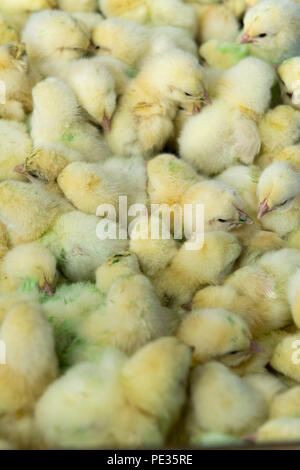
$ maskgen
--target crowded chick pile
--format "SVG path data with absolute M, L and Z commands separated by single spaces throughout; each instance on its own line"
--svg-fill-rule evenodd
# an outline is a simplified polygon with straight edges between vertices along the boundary
M 194 447 L 300 441 L 300 3 L 294 0 L 0 0 L 0 449 L 80 449 Z M 204 242 L 193 248 L 195 219 L 184 219 L 181 238 L 176 232 L 176 215 L 187 206 L 194 208 L 203 205 Z M 125 196 L 129 206 L 138 205 L 150 209 L 137 219 L 128 211 L 129 236 L 99 238 L 99 223 L 117 234 L 124 221 L 118 201 Z M 153 237 L 153 226 L 163 220 L 163 214 L 149 211 L 154 204 L 174 211 L 165 237 Z M 115 208 L 116 219 L 98 209 L 107 206 Z

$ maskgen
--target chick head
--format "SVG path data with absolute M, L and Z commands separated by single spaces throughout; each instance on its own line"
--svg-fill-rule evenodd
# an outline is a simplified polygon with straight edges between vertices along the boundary
M 281 81 L 281 86 L 282 96 L 284 103 L 289 104 L 295 108 L 300 110 L 300 57 L 293 57 L 284 61 L 279 67 L 277 71 Z
M 36 13 L 31 16 L 24 29 L 22 38 L 26 45 L 26 51 L 31 60 L 39 61 L 48 60 L 70 60 L 79 58 L 86 53 L 90 44 L 90 39 L 85 31 L 81 27 L 78 21 L 67 13 L 58 10 L 52 11 L 47 10 Z
M 261 218 L 272 211 L 285 212 L 295 208 L 299 202 L 298 198 L 300 193 L 299 181 L 300 175 L 290 168 L 287 162 L 281 161 L 272 164 L 264 170 L 260 178 L 257 189 L 257 195 L 259 203 L 259 207 L 258 218 Z
M 209 97 L 205 87 L 204 71 L 195 57 L 178 49 L 172 49 L 158 55 L 153 58 L 148 60 L 139 76 L 140 83 L 146 81 L 152 89 L 155 88 L 158 96 L 173 102 L 187 110 L 195 113 L 199 111 L 203 103 L 210 103 Z
M 242 43 L 247 43 L 251 44 L 251 51 L 257 56 L 269 62 L 276 64 L 296 54 L 299 37 L 300 12 L 298 4 L 290 0 L 263 0 L 256 5 L 247 12 L 244 18 L 244 24 L 243 35 L 240 41 Z
M 28 281 L 34 280 L 38 285 L 42 289 L 47 293 L 51 293 L 53 284 L 54 284 L 56 275 L 56 260 L 55 258 L 48 249 L 37 243 L 32 243 L 18 246 L 8 252 L 3 259 L 2 264 L 2 270 L 7 282 L 11 289 L 16 289 L 21 284 Z
M 241 226 L 245 223 L 252 223 L 252 219 L 245 213 L 244 208 L 245 203 L 236 191 L 232 188 L 221 182 L 211 180 L 207 180 L 196 184 L 186 191 L 182 199 L 182 205 L 192 204 L 194 208 L 198 204 L 204 204 L 204 217 L 205 231 L 214 231 L 218 230 L 225 231 L 229 231 Z M 189 233 L 193 233 L 193 220 L 184 226 Z
M 21 62 L 23 62 L 25 51 L 25 45 L 22 43 L 8 43 L 0 47 L 0 70 L 11 69 L 9 68 L 16 67 L 20 68 Z
M 149 40 L 150 33 L 147 28 L 137 23 L 120 19 L 121 18 L 111 18 L 99 23 L 93 31 L 92 40 L 97 49 L 97 54 L 102 55 L 110 55 L 130 65 L 134 66 L 141 57 L 145 49 L 145 41 Z
M 225 72 L 220 80 L 217 89 L 218 93 L 231 104 L 238 107 L 243 111 L 250 114 L 250 117 L 256 117 L 265 113 L 271 101 L 271 90 L 275 80 L 275 73 L 271 65 L 255 57 L 249 57 L 242 60 L 236 65 Z

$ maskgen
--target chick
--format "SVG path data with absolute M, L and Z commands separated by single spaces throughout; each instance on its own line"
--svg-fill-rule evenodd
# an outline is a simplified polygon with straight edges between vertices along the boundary
M 196 27 L 197 29 L 195 12 L 192 6 L 183 4 L 180 0 L 127 0 L 125 5 L 123 1 L 117 0 L 99 0 L 100 9 L 106 18 L 119 17 L 128 20 L 135 21 L 144 24 L 150 24 L 154 26 L 162 26 L 164 25 L 180 27 L 186 30 L 193 36 L 196 32 Z
M 133 274 L 126 277 L 121 276 L 114 281 L 109 290 L 106 301 L 105 307 L 89 315 L 81 324 L 79 332 L 83 340 L 97 344 L 115 347 L 129 354 L 132 354 L 147 343 L 157 338 L 171 334 L 174 329 L 177 320 L 174 313 L 162 306 L 149 280 L 141 274 Z M 119 262 L 119 258 L 115 258 L 115 262 Z
M 290 443 L 294 441 L 298 443 L 300 436 L 300 419 L 294 418 L 282 417 L 268 421 L 261 426 L 257 431 L 256 436 L 257 442 L 262 443 L 269 442 L 273 443 L 276 442 L 285 443 L 283 442 Z
M 20 245 L 8 252 L 4 257 L 1 264 L 1 288 L 10 291 L 17 289 L 19 285 L 29 280 L 34 282 L 47 293 L 51 294 L 53 288 L 55 283 L 56 271 L 56 260 L 52 254 L 45 248 L 37 243 Z
M 148 60 L 138 75 L 132 82 L 122 99 L 113 119 L 111 131 L 106 137 L 109 146 L 114 155 L 125 156 L 141 156 L 149 158 L 158 153 L 165 145 L 174 130 L 172 122 L 175 116 L 179 105 L 190 106 L 196 110 L 200 109 L 201 103 L 208 99 L 203 82 L 203 70 L 194 57 L 182 51 L 174 49 L 163 53 Z
M 36 146 L 42 146 L 43 144 L 58 143 L 65 147 L 78 152 L 88 161 L 98 162 L 105 159 L 109 154 L 104 141 L 99 131 L 93 126 L 84 120 L 80 113 L 76 99 L 71 89 L 63 82 L 55 78 L 49 78 L 35 85 L 33 91 L 34 109 L 31 120 L 31 135 Z
M 182 246 L 165 270 L 158 274 L 153 281 L 159 295 L 166 302 L 178 305 L 188 304 L 197 290 L 203 285 L 220 283 L 223 279 L 231 270 L 234 263 L 241 253 L 241 248 L 236 239 L 230 234 L 225 232 L 218 231 L 205 233 L 204 244 L 198 250 L 192 249 L 188 249 L 187 242 Z
M 0 79 L 5 88 L 5 103 L 0 106 L 0 116 L 3 118 L 7 118 L 20 121 L 24 120 L 26 112 L 32 111 L 31 82 L 28 72 L 28 66 L 24 56 L 25 48 L 23 44 L 15 43 L 8 43 L 0 47 Z
M 114 237 L 105 239 L 105 240 L 98 238 L 98 226 L 100 219 L 93 215 L 85 214 L 79 211 L 71 211 L 57 218 L 51 229 L 43 236 L 42 241 L 43 245 L 49 248 L 56 258 L 58 262 L 58 266 L 66 277 L 73 282 L 80 281 L 95 280 L 95 271 L 107 258 L 114 254 L 127 249 L 129 240 L 119 239 L 116 234 L 118 227 L 116 223 L 107 219 L 102 219 L 102 224 L 107 226 L 108 230 L 113 232 Z
M 62 191 L 75 207 L 84 212 L 92 214 L 96 214 L 97 208 L 102 204 L 110 204 L 114 205 L 118 214 L 119 198 L 126 195 L 128 207 L 136 203 L 146 203 L 146 173 L 143 160 L 139 158 L 125 159 L 112 158 L 103 164 L 96 164 L 81 162 L 75 162 L 69 165 L 60 173 L 57 181 Z
M 84 11 L 80 12 L 73 12 L 72 14 L 73 18 L 74 18 L 78 21 L 82 28 L 85 28 L 90 37 L 92 37 L 93 30 L 99 25 L 99 23 L 103 22 L 104 20 L 103 16 L 98 12 L 93 12 Z M 93 45 L 91 45 L 90 49 L 93 53 Z
M 300 386 L 295 386 L 284 392 L 274 397 L 270 407 L 270 419 L 274 419 L 282 417 L 291 418 L 299 418 L 300 416 L 299 398 L 300 390 Z
M 200 430 L 218 432 L 239 436 L 255 431 L 257 427 L 265 421 L 268 415 L 268 410 L 266 404 L 262 395 L 223 365 L 215 362 L 210 362 L 203 366 L 198 366 L 194 371 L 192 375 L 190 411 L 188 421 L 188 428 L 192 434 L 196 433 Z
M 240 45 L 233 43 L 229 42 L 225 42 L 217 39 L 210 39 L 204 43 L 200 46 L 199 53 L 200 57 L 205 64 L 211 67 L 221 70 L 225 70 L 229 68 L 234 66 L 249 55 L 248 46 L 245 44 Z
M 281 238 L 278 234 L 273 232 L 262 230 L 255 230 L 253 233 L 249 234 L 249 240 L 248 240 L 242 255 L 239 260 L 238 265 L 240 267 L 247 266 L 245 265 L 255 264 L 258 259 L 263 255 L 268 252 L 282 249 L 288 247 L 287 242 Z M 234 233 L 238 240 L 242 243 L 245 241 L 239 237 L 239 231 L 235 231 Z
M 32 184 L 9 180 L 0 183 L 0 219 L 7 229 L 9 244 L 13 247 L 20 244 L 31 242 L 36 240 L 49 229 L 57 216 L 71 209 L 66 201 L 58 195 L 49 193 L 43 186 L 37 183 Z
M 288 298 L 292 314 L 293 319 L 298 328 L 300 328 L 300 312 L 299 308 L 300 302 L 299 304 L 300 299 L 299 295 L 300 287 L 300 270 L 297 270 L 291 277 L 289 280 L 288 287 Z
M 247 165 L 252 164 L 255 157 L 259 153 L 261 144 L 255 120 L 267 110 L 271 100 L 271 90 L 274 80 L 274 72 L 269 65 L 255 58 L 247 58 L 240 62 L 234 67 L 226 71 L 218 83 L 217 89 L 218 97 L 211 106 L 204 109 L 200 114 L 189 119 L 186 124 L 179 139 L 180 155 L 186 160 L 196 166 L 198 170 L 208 175 L 217 174 L 234 164 L 243 163 Z M 263 78 L 260 87 L 253 87 L 253 82 L 257 81 L 258 74 Z
M 54 10 L 53 11 L 47 10 L 32 14 L 29 19 L 22 33 L 22 40 L 26 46 L 26 51 L 31 64 L 42 76 L 49 76 L 61 66 L 70 61 L 82 57 L 88 50 L 90 43 L 90 38 L 88 33 L 74 17 L 64 11 Z
M 286 60 L 279 66 L 277 71 L 281 81 L 281 88 L 282 98 L 284 103 L 292 106 L 296 109 L 300 109 L 299 91 L 300 79 L 300 57 L 293 57 Z
M 170 154 L 160 154 L 149 161 L 147 165 L 148 185 L 148 193 L 152 204 L 168 204 L 171 206 L 174 204 L 179 204 L 185 192 L 194 184 L 195 184 L 203 178 L 195 172 L 192 166 Z
M 264 372 L 266 373 L 250 374 L 244 376 L 244 381 L 250 386 L 262 394 L 267 404 L 272 408 L 273 404 L 281 396 L 286 394 L 284 393 L 287 389 L 286 385 L 278 377 L 268 372 Z
M 271 163 L 277 154 L 287 147 L 297 143 L 300 137 L 300 116 L 299 111 L 295 110 L 291 107 L 286 105 L 279 105 L 273 109 L 269 110 L 259 122 L 259 132 L 262 144 L 261 153 L 256 162 L 263 169 Z
M 245 212 L 245 203 L 237 192 L 231 187 L 221 182 L 212 180 L 205 180 L 190 187 L 184 194 L 181 199 L 182 210 L 190 204 L 195 212 L 197 203 L 204 205 L 204 229 L 206 232 L 219 230 L 224 231 L 230 231 L 243 225 L 244 223 L 251 224 L 252 220 Z M 194 233 L 196 229 L 195 224 L 195 218 L 193 212 L 193 217 L 185 221 L 185 235 L 189 238 L 190 234 Z
M 124 62 L 134 68 L 139 68 L 144 62 L 146 58 L 165 51 L 166 50 L 176 47 L 197 56 L 197 48 L 195 43 L 188 33 L 186 33 L 180 29 L 170 26 L 149 28 L 138 23 L 117 18 L 111 18 L 100 23 L 93 31 L 92 38 L 93 42 L 98 49 L 96 54 L 112 56 Z
M 252 54 L 273 64 L 279 64 L 284 60 L 297 55 L 300 51 L 300 6 L 296 3 L 290 0 L 262 0 L 247 12 L 244 18 L 244 25 L 243 34 L 240 41 L 242 43 L 250 43 L 250 49 Z
M 24 162 L 24 158 L 28 157 L 32 150 L 32 142 L 30 137 L 28 134 L 25 124 L 10 120 L 0 119 L 0 176 L 0 181 L 9 180 L 24 180 L 24 177 L 15 171 L 13 170 Z
M 77 12 L 93 12 L 97 11 L 98 4 L 97 0 L 58 0 L 58 6 L 60 10 L 63 10 L 70 13 Z
M 274 162 L 264 170 L 260 178 L 257 189 L 257 196 L 259 204 L 259 209 L 258 216 L 264 228 L 275 232 L 282 236 L 287 234 L 293 230 L 299 227 L 300 221 L 300 196 L 299 192 L 300 174 L 291 169 L 288 163 L 283 161 Z
M 213 39 L 230 42 L 236 40 L 239 32 L 239 24 L 234 14 L 224 5 L 217 5 L 206 4 L 202 5 L 195 5 L 194 7 L 196 12 L 198 29 L 197 32 L 197 39 L 200 44 Z
M 126 251 L 116 254 L 109 258 L 97 269 L 96 274 L 96 287 L 100 290 L 106 294 L 108 294 L 110 288 L 115 281 L 119 278 L 141 273 L 140 272 L 139 264 L 137 256 L 133 253 L 129 251 Z
M 56 358 L 54 348 L 54 341 L 51 328 L 45 317 L 40 305 L 35 302 L 24 299 L 20 302 L 16 298 L 14 304 L 8 309 L 0 328 L 0 336 L 2 341 L 6 344 L 7 358 L 6 364 L 0 367 L 0 379 L 1 413 L 10 413 L 30 409 L 49 384 L 49 383 L 55 379 L 57 372 Z
M 57 6 L 56 4 L 56 0 L 1 0 L 1 7 L 4 11 L 11 12 L 15 11 L 17 12 L 24 11 L 29 12 L 33 12 L 49 8 L 53 8 Z
M 18 42 L 20 38 L 17 30 L 13 28 L 10 21 L 1 12 L 0 15 L 0 45 L 5 45 L 6 43 L 13 42 Z
M 168 432 L 180 414 L 186 395 L 185 389 L 191 357 L 189 349 L 174 338 L 162 338 L 144 347 L 130 359 L 117 350 L 106 350 L 95 363 L 82 363 L 72 368 L 63 376 L 51 385 L 37 404 L 36 413 L 36 426 L 48 448 L 81 448 L 89 449 L 113 447 L 120 448 L 136 448 L 163 445 Z M 66 401 L 64 397 L 72 391 L 73 401 Z M 83 392 L 88 394 L 89 400 L 84 399 Z M 50 412 L 54 405 L 58 413 Z M 73 387 L 80 382 L 80 387 Z M 156 367 L 152 367 L 154 361 Z
M 229 168 L 216 177 L 216 181 L 219 181 L 235 189 L 242 198 L 243 199 L 246 212 L 252 216 L 257 213 L 257 197 L 256 193 L 257 189 L 257 186 L 261 172 L 259 168 L 254 165 L 249 167 L 242 165 L 238 165 Z
M 270 364 L 275 371 L 279 372 L 292 379 L 299 383 L 300 379 L 299 366 L 299 361 L 298 357 L 299 355 L 298 346 L 300 338 L 299 332 L 294 334 L 290 334 L 283 338 L 277 345 L 270 360 Z
M 201 363 L 237 352 L 246 352 L 250 350 L 251 334 L 246 323 L 241 318 L 222 309 L 201 309 L 199 310 L 194 310 L 185 317 L 179 326 L 177 332 L 177 337 L 184 343 L 194 348 L 193 351 L 193 360 L 197 363 Z

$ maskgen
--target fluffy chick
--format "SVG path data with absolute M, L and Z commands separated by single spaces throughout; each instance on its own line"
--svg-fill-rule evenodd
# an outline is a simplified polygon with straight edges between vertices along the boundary
M 239 24 L 234 14 L 224 5 L 209 5 L 206 4 L 202 5 L 195 5 L 194 7 L 196 12 L 198 29 L 197 30 L 197 39 L 200 44 L 212 39 L 231 42 L 236 40 L 239 30 Z
M 255 157 L 259 153 L 261 143 L 255 120 L 264 113 L 270 104 L 271 98 L 271 90 L 274 80 L 274 73 L 271 66 L 256 58 L 248 58 L 241 61 L 235 66 L 224 73 L 217 86 L 217 98 L 212 105 L 206 108 L 198 115 L 191 118 L 186 123 L 179 140 L 180 154 L 184 159 L 193 164 L 201 171 L 208 175 L 216 174 L 235 164 L 242 163 L 248 165 L 252 164 Z M 253 87 L 253 83 L 257 81 L 258 75 L 262 77 L 261 87 Z
M 8 309 L 0 328 L 0 338 L 6 345 L 7 361 L 5 365 L 0 366 L 0 379 L 1 413 L 8 413 L 30 409 L 49 384 L 49 383 L 55 379 L 57 372 L 57 367 L 52 330 L 39 304 L 29 300 L 17 301 L 16 298 L 14 304 Z
M 96 54 L 112 56 L 124 62 L 132 67 L 140 67 L 147 57 L 160 53 L 171 48 L 176 47 L 197 56 L 197 48 L 195 43 L 188 33 L 171 26 L 149 28 L 138 23 L 125 20 L 118 18 L 112 18 L 104 21 L 99 24 L 94 28 L 92 38 L 93 42 L 98 49 Z
M 149 24 L 155 26 L 162 26 L 164 25 L 180 27 L 186 30 L 193 35 L 195 34 L 197 26 L 195 12 L 192 6 L 183 4 L 180 0 L 127 0 L 125 5 L 122 0 L 99 0 L 100 9 L 107 18 L 118 17 L 128 20 L 135 21 L 144 24 Z
M 24 177 L 20 174 L 13 170 L 24 162 L 24 158 L 28 157 L 31 153 L 32 149 L 32 142 L 27 130 L 25 124 L 10 120 L 0 119 L 0 176 L 0 181 L 9 180 L 24 180 Z
M 300 109 L 299 91 L 300 79 L 300 57 L 291 57 L 283 62 L 278 68 L 277 71 L 281 81 L 281 86 L 282 98 L 284 103 L 292 106 L 296 109 Z
M 246 352 L 250 350 L 251 334 L 245 321 L 236 315 L 222 309 L 202 309 L 198 310 L 194 310 L 185 317 L 179 326 L 176 334 L 181 341 L 193 348 L 193 360 L 197 363 L 201 363 L 234 353 L 239 352 Z
M 299 363 L 299 345 L 300 335 L 298 331 L 297 333 L 288 335 L 281 340 L 277 345 L 270 360 L 270 364 L 272 368 L 297 382 L 300 382 Z
M 256 390 L 263 395 L 265 401 L 269 406 L 279 398 L 279 396 L 283 395 L 287 388 L 285 384 L 278 377 L 268 372 L 263 373 L 249 374 L 244 376 L 244 381 L 250 386 Z
M 98 4 L 97 0 L 58 0 L 58 6 L 60 10 L 63 10 L 70 13 L 77 12 L 96 12 L 97 10 Z
M 51 143 L 58 143 L 79 153 L 88 161 L 92 161 L 96 162 L 105 159 L 109 154 L 104 141 L 99 131 L 93 126 L 84 120 L 80 114 L 78 104 L 72 90 L 63 82 L 55 78 L 49 78 L 37 84 L 33 90 L 34 109 L 31 120 L 31 135 L 36 146 L 40 146 Z
M 182 51 L 174 49 L 161 54 L 147 61 L 138 75 L 132 82 L 122 99 L 113 119 L 111 132 L 107 136 L 107 141 L 113 153 L 120 156 L 142 156 L 148 158 L 161 151 L 174 130 L 172 122 L 176 114 L 179 105 L 192 107 L 192 109 L 199 110 L 202 104 L 207 98 L 203 82 L 203 70 L 194 57 Z
M 1 13 L 0 14 L 0 45 L 4 45 L 10 42 L 18 42 L 20 38 L 19 35 L 18 31 L 12 27 L 11 22 L 6 17 L 6 16 Z
M 129 240 L 119 239 L 115 235 L 114 239 L 107 238 L 105 240 L 98 238 L 98 226 L 100 219 L 94 215 L 90 215 L 77 211 L 72 211 L 63 215 L 56 220 L 50 231 L 45 234 L 42 239 L 43 245 L 48 247 L 58 261 L 58 266 L 66 277 L 72 281 L 84 281 L 88 280 L 95 281 L 95 270 L 111 255 L 127 249 Z M 108 227 L 108 230 L 117 231 L 118 227 L 116 223 L 107 219 L 101 219 L 102 226 Z
M 55 283 L 56 271 L 56 260 L 49 250 L 37 243 L 20 245 L 9 251 L 4 257 L 1 264 L 1 288 L 8 291 L 12 291 L 18 288 L 22 284 L 27 281 L 34 281 L 39 287 L 47 293 L 50 294 Z
M 297 55 L 300 50 L 300 6 L 296 3 L 290 0 L 262 0 L 247 12 L 244 18 L 244 25 L 243 34 L 240 41 L 242 43 L 250 43 L 250 47 L 251 53 L 273 64 L 279 64 L 284 60 Z
M 260 425 L 266 420 L 268 413 L 266 404 L 262 395 L 223 365 L 215 362 L 210 362 L 203 366 L 198 366 L 194 371 L 192 375 L 190 411 L 187 425 L 189 430 L 192 435 L 200 430 L 218 432 L 230 434 L 238 436 L 253 432 Z M 214 412 L 211 412 L 213 406 Z
M 119 448 L 134 448 L 163 445 L 167 433 L 180 414 L 186 395 L 185 389 L 191 357 L 189 349 L 174 338 L 164 338 L 153 342 L 141 349 L 130 360 L 118 351 L 106 350 L 96 363 L 83 363 L 72 368 L 62 377 L 51 385 L 36 406 L 36 424 L 48 448 L 79 448 L 92 449 L 113 446 Z M 72 390 L 73 400 L 67 402 L 64 397 Z M 89 394 L 89 400 L 83 399 L 82 390 Z M 84 435 L 73 431 L 85 429 Z M 74 392 L 74 384 L 81 384 L 79 388 L 75 387 L 78 392 Z M 50 412 L 54 405 L 59 413 Z
M 49 229 L 57 216 L 70 209 L 70 207 L 64 199 L 57 195 L 49 193 L 41 184 L 35 183 L 30 184 L 16 181 L 11 181 L 7 180 L 0 184 L 0 219 L 7 229 L 9 244 L 13 247 L 17 245 L 37 240 L 45 231 Z
M 203 285 L 220 283 L 225 276 L 230 272 L 234 263 L 241 253 L 241 247 L 235 238 L 231 234 L 224 232 L 219 231 L 206 233 L 203 246 L 197 250 L 193 249 L 188 249 L 187 242 L 182 246 L 167 268 L 156 276 L 153 280 L 154 284 L 162 299 L 166 302 L 181 305 L 189 303 L 197 290 Z
M 33 12 L 49 8 L 53 8 L 57 6 L 56 0 L 2 0 L 1 4 L 1 8 L 5 11 L 10 12 L 16 11 L 17 12 L 23 11 L 28 12 Z
M 215 68 L 219 70 L 225 70 L 234 66 L 249 55 L 248 47 L 244 44 L 240 45 L 234 43 L 221 41 L 216 39 L 210 39 L 201 45 L 199 51 L 200 58 L 203 63 L 208 66 Z
M 133 253 L 129 251 L 126 251 L 116 254 L 109 258 L 97 269 L 96 274 L 96 285 L 98 289 L 107 294 L 114 281 L 122 277 L 127 277 L 131 275 L 137 274 L 141 273 L 140 272 L 139 264 L 137 256 Z
M 300 419 L 294 418 L 282 417 L 268 421 L 261 426 L 257 431 L 256 436 L 257 442 L 262 443 L 269 442 L 273 443 L 276 442 L 280 442 L 281 444 L 285 442 L 290 443 L 294 441 L 298 443 L 300 436 Z
M 300 295 L 299 297 L 300 289 L 300 270 L 297 270 L 291 277 L 289 280 L 288 287 L 288 298 L 291 309 L 293 319 L 298 328 L 300 328 Z
M 300 386 L 295 386 L 284 392 L 274 397 L 270 407 L 270 419 L 274 419 L 282 417 L 291 418 L 300 418 L 300 409 L 299 405 L 300 391 Z
M 281 236 L 285 235 L 299 227 L 300 221 L 300 195 L 299 190 L 300 178 L 300 174 L 291 169 L 287 162 L 282 161 L 273 163 L 264 170 L 259 180 L 257 191 L 257 197 L 259 205 L 258 217 L 265 229 L 274 231 Z
M 82 57 L 88 50 L 90 43 L 90 38 L 88 33 L 74 17 L 63 11 L 56 10 L 52 11 L 48 10 L 32 14 L 27 22 L 22 34 L 22 40 L 26 46 L 26 51 L 31 64 L 36 70 L 44 76 L 48 76 L 63 64 L 72 60 Z

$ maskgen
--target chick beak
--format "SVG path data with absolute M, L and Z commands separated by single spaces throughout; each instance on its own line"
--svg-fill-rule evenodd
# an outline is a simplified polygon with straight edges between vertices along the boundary
M 239 209 L 238 208 L 239 220 L 240 222 L 248 224 L 252 224 L 253 222 L 252 218 L 248 216 L 245 212 Z
M 106 132 L 110 132 L 111 130 L 110 120 L 105 114 L 102 121 L 100 124 Z
M 201 109 L 201 105 L 198 103 L 194 103 L 193 105 L 193 109 L 192 114 L 194 115 L 199 113 Z
M 48 295 L 52 296 L 53 294 L 53 287 L 45 278 L 45 281 L 43 287 L 43 291 Z
M 22 175 L 26 175 L 26 170 L 25 172 L 24 164 L 21 164 L 17 166 L 12 170 L 15 172 Z
M 258 215 L 258 219 L 261 219 L 267 212 L 268 214 L 269 209 L 268 202 L 266 198 L 260 205 Z
M 244 32 L 241 38 L 240 39 L 238 44 L 245 44 L 252 43 L 253 41 L 248 34 L 249 33 Z
M 203 95 L 203 99 L 204 103 L 209 104 L 211 104 L 211 100 L 208 94 L 207 90 L 205 90 Z

